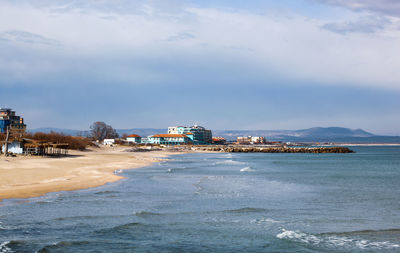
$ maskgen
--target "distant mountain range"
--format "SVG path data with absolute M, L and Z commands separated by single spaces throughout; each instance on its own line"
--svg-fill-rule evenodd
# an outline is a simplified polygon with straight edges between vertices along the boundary
M 236 140 L 236 137 L 241 136 L 265 136 L 268 141 L 297 142 L 325 142 L 348 143 L 400 143 L 400 136 L 381 136 L 372 134 L 361 129 L 353 129 L 338 127 L 314 127 L 314 128 L 295 130 L 213 130 L 213 136 L 220 136 L 225 138 L 228 140 Z M 141 136 L 148 136 L 161 133 L 166 133 L 167 129 L 139 128 L 135 128 L 131 129 L 117 129 L 117 131 L 120 135 L 127 134 L 137 134 Z M 54 128 L 39 128 L 27 130 L 30 132 L 43 132 L 48 133 L 52 131 L 62 133 L 69 135 L 80 135 L 85 136 L 89 134 L 88 130 L 81 131 L 79 130 Z

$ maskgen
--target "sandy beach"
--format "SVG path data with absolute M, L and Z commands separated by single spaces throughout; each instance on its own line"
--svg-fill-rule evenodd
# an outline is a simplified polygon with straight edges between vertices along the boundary
M 165 151 L 139 152 L 122 152 L 127 148 L 117 147 L 104 147 L 88 150 L 90 151 L 70 151 L 69 156 L 59 158 L 27 157 L 23 156 L 15 157 L 0 157 L 0 200 L 11 198 L 22 198 L 37 197 L 52 192 L 75 190 L 100 186 L 110 182 L 114 182 L 123 178 L 113 172 L 117 170 L 132 169 L 150 165 L 155 162 L 159 162 L 166 158 L 169 154 L 176 154 L 177 152 L 172 153 Z

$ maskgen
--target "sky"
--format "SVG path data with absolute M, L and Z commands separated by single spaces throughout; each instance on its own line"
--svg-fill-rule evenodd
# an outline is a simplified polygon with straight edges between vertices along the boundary
M 376 134 L 400 135 L 400 0 L 261 0 L 244 1 L 234 0 L 56 0 L 28 1 L 0 0 L 0 107 L 11 107 L 24 117 L 28 128 L 51 127 L 87 130 L 94 121 L 103 121 L 118 129 L 143 128 L 165 128 L 172 125 L 190 125 L 196 123 L 211 129 L 273 130 L 336 126 L 367 130 Z

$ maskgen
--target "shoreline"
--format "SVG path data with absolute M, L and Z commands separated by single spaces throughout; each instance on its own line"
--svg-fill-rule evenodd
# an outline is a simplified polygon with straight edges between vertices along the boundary
M 4 199 L 21 199 L 39 197 L 51 192 L 70 191 L 92 188 L 118 181 L 125 177 L 113 173 L 117 170 L 124 170 L 142 168 L 165 160 L 171 155 L 189 153 L 187 152 L 154 151 L 148 152 L 123 152 L 127 148 L 119 147 L 103 147 L 98 149 L 92 149 L 88 151 L 70 151 L 70 154 L 66 157 L 53 158 L 49 157 L 28 157 L 24 156 L 14 157 L 0 157 L 0 202 Z

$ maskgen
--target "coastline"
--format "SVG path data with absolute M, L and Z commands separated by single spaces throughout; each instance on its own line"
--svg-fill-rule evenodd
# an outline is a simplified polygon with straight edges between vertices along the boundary
M 45 157 L 0 157 L 0 202 L 4 199 L 19 199 L 37 197 L 53 192 L 78 190 L 96 187 L 100 186 L 123 179 L 124 177 L 115 174 L 114 171 L 119 170 L 135 169 L 148 166 L 154 163 L 161 162 L 169 156 L 175 154 L 182 154 L 187 152 L 154 151 L 148 152 L 123 152 L 127 148 L 119 147 L 105 147 L 86 151 L 70 151 L 69 156 L 57 158 Z
M 336 143 L 333 145 L 338 146 L 369 146 L 400 146 L 400 143 Z

